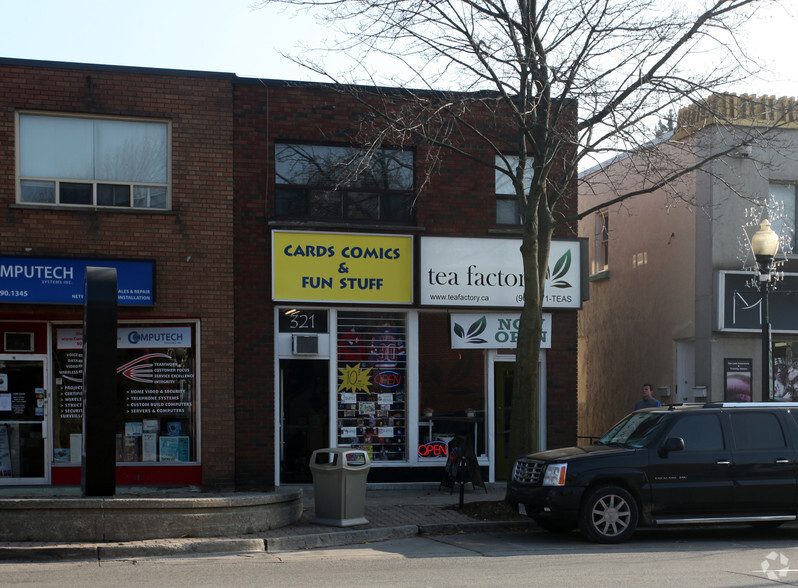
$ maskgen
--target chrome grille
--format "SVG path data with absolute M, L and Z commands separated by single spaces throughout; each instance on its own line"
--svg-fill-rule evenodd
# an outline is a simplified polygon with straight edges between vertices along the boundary
M 513 481 L 529 484 L 539 484 L 546 465 L 541 461 L 519 460 L 515 463 L 513 474 Z

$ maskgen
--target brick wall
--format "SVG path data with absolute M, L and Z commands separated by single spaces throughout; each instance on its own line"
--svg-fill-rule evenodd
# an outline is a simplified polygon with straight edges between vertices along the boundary
M 120 308 L 119 319 L 200 318 L 200 354 L 203 483 L 208 487 L 223 488 L 233 486 L 234 429 L 233 393 L 234 345 L 233 335 L 232 94 L 230 75 L 208 75 L 127 68 L 91 67 L 0 60 L 0 211 L 0 228 L 3 255 L 85 258 L 122 258 L 156 260 L 156 307 L 138 309 Z M 15 113 L 20 110 L 151 118 L 172 122 L 172 211 L 160 213 L 57 208 L 45 209 L 15 205 Z M 2 316 L 82 319 L 82 307 L 1 305 Z
M 352 97 L 329 88 L 269 81 L 237 80 L 234 92 L 235 131 L 236 325 L 238 355 L 236 362 L 236 478 L 240 487 L 265 487 L 271 483 L 273 472 L 280 465 L 274 463 L 274 315 L 271 303 L 270 231 L 276 227 L 295 230 L 380 232 L 377 226 L 347 224 L 327 226 L 319 223 L 289 224 L 274 218 L 274 182 L 273 173 L 274 143 L 291 141 L 336 144 L 356 141 L 366 127 L 363 107 Z M 430 177 L 417 202 L 417 225 L 407 231 L 414 234 L 486 237 L 495 236 L 495 217 L 494 172 L 464 157 L 448 153 L 443 155 L 440 168 Z M 548 436 L 550 446 L 576 443 L 576 311 L 555 313 L 554 326 L 556 336 L 549 358 Z M 416 184 L 422 183 L 427 152 L 420 147 L 416 149 Z M 562 211 L 569 213 L 576 211 L 576 191 L 569 187 Z M 492 163 L 494 152 L 470 146 L 476 156 Z M 574 234 L 568 227 L 562 227 L 557 236 L 573 238 Z M 404 232 L 390 226 L 388 232 Z

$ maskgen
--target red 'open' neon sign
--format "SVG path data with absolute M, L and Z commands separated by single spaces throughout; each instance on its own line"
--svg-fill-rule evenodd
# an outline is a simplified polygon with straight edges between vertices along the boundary
M 422 457 L 446 457 L 448 454 L 448 447 L 446 443 L 439 441 L 434 441 L 419 446 L 418 451 L 418 455 Z

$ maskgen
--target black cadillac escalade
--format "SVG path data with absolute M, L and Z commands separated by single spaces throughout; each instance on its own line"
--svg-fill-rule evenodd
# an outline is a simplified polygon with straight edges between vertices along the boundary
M 555 532 L 578 528 L 590 541 L 615 543 L 627 540 L 639 525 L 652 526 L 741 522 L 764 526 L 776 526 L 786 521 L 794 521 L 798 512 L 798 403 L 710 403 L 702 405 L 666 407 L 641 410 L 628 415 L 593 445 L 545 451 L 524 456 L 516 460 L 507 489 L 506 499 L 511 503 L 523 506 L 527 514 L 545 529 Z

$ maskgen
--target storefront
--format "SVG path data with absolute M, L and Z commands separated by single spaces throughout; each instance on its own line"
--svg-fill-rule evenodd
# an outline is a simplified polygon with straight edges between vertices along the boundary
M 798 401 L 798 314 L 795 303 L 798 290 L 798 274 L 783 272 L 775 289 L 769 293 L 769 313 L 772 330 L 771 341 L 772 379 L 769 386 L 769 397 L 757 398 L 753 391 L 757 387 L 753 384 L 754 374 L 761 374 L 762 358 L 753 352 L 761 353 L 762 313 L 761 303 L 762 297 L 752 272 L 734 271 L 720 271 L 717 276 L 719 330 L 724 334 L 753 334 L 755 338 L 746 341 L 747 345 L 741 344 L 738 336 L 720 338 L 718 348 L 723 350 L 722 372 L 718 379 L 723 387 L 723 400 L 740 402 L 763 401 Z
M 440 481 L 449 443 L 458 434 L 466 438 L 487 482 L 506 478 L 511 462 L 507 447 L 514 363 L 523 281 L 517 270 L 521 259 L 502 263 L 518 251 L 518 240 L 427 238 L 415 239 L 411 236 L 274 231 L 272 235 L 275 342 L 275 412 L 277 484 L 306 483 L 311 480 L 308 463 L 312 451 L 324 447 L 358 447 L 368 451 L 373 461 L 369 482 Z M 540 360 L 540 390 L 541 447 L 546 445 L 546 350 L 551 344 L 551 313 L 546 313 Z M 578 262 L 568 275 L 577 306 L 581 304 Z M 580 243 L 572 240 L 559 254 L 580 258 Z M 478 307 L 512 307 L 513 312 L 474 311 Z M 414 270 L 414 241 L 419 241 L 418 270 Z M 414 283 L 418 284 L 422 304 L 414 304 Z M 477 271 L 493 268 L 477 277 Z
M 135 319 L 133 307 L 149 308 L 154 305 L 154 263 L 143 261 L 1 258 L 0 263 L 5 281 L 0 300 L 3 304 L 45 304 L 35 319 L 0 320 L 0 485 L 35 484 L 80 485 L 83 448 L 83 354 L 82 321 L 63 318 L 67 315 L 81 316 L 80 308 L 50 305 L 81 305 L 86 266 L 116 267 L 118 274 L 120 317 L 117 332 L 117 448 L 117 484 L 201 484 L 199 413 L 199 320 Z

